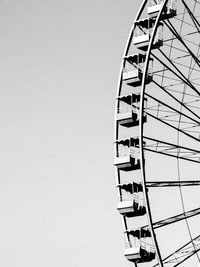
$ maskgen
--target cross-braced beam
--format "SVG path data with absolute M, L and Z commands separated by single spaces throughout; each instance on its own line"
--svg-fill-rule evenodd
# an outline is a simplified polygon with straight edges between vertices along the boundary
M 156 181 L 146 182 L 146 186 L 151 188 L 154 187 L 170 187 L 187 186 L 195 186 L 200 185 L 200 180 L 193 180 L 191 181 Z
M 163 258 L 163 263 L 170 266 L 175 267 L 179 265 L 188 259 L 195 254 L 200 250 L 200 235 L 199 235 L 184 245 L 168 256 L 164 259 Z M 154 267 L 158 266 L 158 264 L 157 264 L 152 267 Z
M 152 138 L 145 136 L 143 137 L 144 141 L 150 141 L 149 143 L 144 146 L 144 148 L 145 150 L 161 154 L 176 158 L 185 160 L 197 163 L 200 163 L 200 151 L 198 150 L 193 149 L 177 145 L 167 142 Z
M 153 228 L 156 229 L 161 227 L 166 226 L 170 224 L 175 223 L 188 218 L 195 216 L 200 214 L 200 208 L 196 208 L 198 209 L 194 209 L 177 215 L 161 220 L 153 223 Z M 145 226 L 141 227 L 143 228 L 147 228 L 149 226 L 147 225 Z

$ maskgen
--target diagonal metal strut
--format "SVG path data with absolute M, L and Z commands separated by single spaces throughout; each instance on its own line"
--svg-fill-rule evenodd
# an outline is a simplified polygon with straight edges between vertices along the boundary
M 144 148 L 145 150 L 156 153 L 181 159 L 186 160 L 197 163 L 200 163 L 200 151 L 198 150 L 193 149 L 177 145 L 167 142 L 152 138 L 145 136 L 144 135 L 144 140 L 148 140 L 154 142 L 151 144 L 145 145 Z
M 166 264 L 173 264 L 173 267 L 175 267 L 179 265 L 188 259 L 195 254 L 200 250 L 200 235 L 194 238 L 190 241 L 181 247 L 171 254 L 165 258 L 163 259 L 163 263 Z M 152 267 L 156 267 L 159 265 L 157 264 Z M 194 243 L 194 248 L 193 246 Z
M 193 186 L 200 185 L 200 180 L 191 180 L 186 181 L 156 181 L 146 182 L 146 186 L 149 187 L 170 187 L 187 186 Z
M 156 229 L 161 227 L 166 226 L 170 224 L 178 222 L 187 218 L 189 218 L 193 216 L 195 216 L 199 214 L 200 214 L 200 208 L 196 208 L 198 209 L 195 209 L 188 211 L 184 213 L 179 214 L 175 216 L 170 217 L 163 220 L 158 221 L 153 223 L 153 228 Z M 149 226 L 147 225 L 145 226 L 141 228 L 146 228 Z

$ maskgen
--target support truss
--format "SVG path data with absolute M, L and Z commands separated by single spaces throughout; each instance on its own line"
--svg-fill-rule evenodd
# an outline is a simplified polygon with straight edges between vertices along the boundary
M 146 186 L 151 188 L 154 187 L 171 187 L 188 186 L 195 186 L 200 185 L 200 180 L 194 180 L 192 181 L 156 181 L 146 182 Z
M 177 145 L 167 142 L 155 139 L 148 137 L 144 136 L 144 141 L 150 141 L 144 148 L 145 150 L 161 154 L 177 158 L 193 162 L 200 163 L 200 151 L 198 150 L 193 149 Z
M 196 208 L 198 209 L 195 209 L 188 211 L 184 213 L 179 214 L 175 216 L 170 217 L 153 223 L 153 228 L 155 229 L 169 225 L 173 223 L 175 223 L 188 218 L 195 216 L 200 214 L 200 208 Z M 149 226 L 147 225 L 145 226 L 141 227 L 143 228 L 148 228 Z
M 180 248 L 178 249 L 163 260 L 164 264 L 173 267 L 175 267 L 179 265 L 188 259 L 195 254 L 200 250 L 200 235 L 199 235 Z M 157 264 L 152 267 L 154 267 L 158 266 L 158 264 Z

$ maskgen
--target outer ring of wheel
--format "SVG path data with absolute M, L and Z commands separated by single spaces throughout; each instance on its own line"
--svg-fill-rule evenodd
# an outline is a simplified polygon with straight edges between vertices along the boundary
M 139 143 L 140 151 L 141 173 L 141 178 L 142 182 L 145 201 L 146 202 L 147 216 L 149 227 L 151 234 L 153 243 L 155 248 L 157 260 L 160 267 L 164 267 L 156 237 L 156 235 L 154 231 L 153 226 L 151 211 L 147 190 L 146 184 L 146 180 L 144 160 L 143 134 L 143 124 L 144 102 L 144 95 L 146 86 L 145 81 L 147 74 L 149 62 L 150 54 L 156 33 L 159 21 L 160 21 L 161 15 L 168 1 L 169 0 L 164 0 L 161 8 L 156 18 L 154 28 L 151 36 L 146 54 L 146 58 L 145 62 L 141 88 L 140 97 L 140 102 L 139 125 Z M 130 31 L 127 43 L 124 52 L 124 54 L 120 70 L 119 78 L 118 83 L 117 97 L 119 97 L 121 92 L 122 82 L 122 74 L 125 63 L 124 57 L 127 56 L 128 51 L 131 43 L 135 28 L 135 23 L 139 18 L 147 4 L 148 0 L 144 0 L 140 7 L 135 19 L 132 27 Z M 118 138 L 118 129 L 119 127 L 116 119 L 117 109 L 120 107 L 116 103 L 115 110 L 115 140 L 119 139 Z M 127 228 L 126 219 L 122 216 L 123 225 L 125 231 Z M 116 178 L 118 184 L 119 182 L 120 174 L 116 167 Z M 118 196 L 121 196 L 121 191 L 118 187 Z M 117 153 L 117 146 L 115 146 L 115 153 Z

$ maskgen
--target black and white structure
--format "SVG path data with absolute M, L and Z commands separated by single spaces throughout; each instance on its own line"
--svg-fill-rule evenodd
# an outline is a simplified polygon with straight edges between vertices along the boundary
M 140 8 L 133 23 L 122 60 L 116 99 L 115 122 L 115 148 L 114 163 L 116 170 L 116 176 L 118 196 L 118 204 L 117 209 L 122 218 L 125 241 L 125 249 L 124 254 L 132 266 L 187 267 L 197 266 L 200 261 L 200 127 L 200 0 L 143 0 Z

